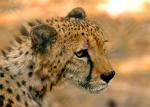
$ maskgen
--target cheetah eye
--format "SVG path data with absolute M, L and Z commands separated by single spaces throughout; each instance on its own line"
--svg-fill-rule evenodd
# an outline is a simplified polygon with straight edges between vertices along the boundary
M 80 58 L 85 57 L 89 56 L 88 55 L 88 53 L 87 49 L 82 49 L 84 50 L 81 50 L 77 52 L 75 52 L 75 55 Z

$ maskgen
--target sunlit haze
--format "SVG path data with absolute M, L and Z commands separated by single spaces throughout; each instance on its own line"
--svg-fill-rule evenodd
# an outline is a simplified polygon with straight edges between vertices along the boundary
M 96 8 L 99 10 L 103 10 L 114 16 L 116 16 L 123 13 L 127 12 L 131 13 L 140 12 L 144 11 L 144 8 L 146 3 L 150 3 L 150 0 L 106 0 L 106 2 L 102 3 L 100 2 L 97 6 Z

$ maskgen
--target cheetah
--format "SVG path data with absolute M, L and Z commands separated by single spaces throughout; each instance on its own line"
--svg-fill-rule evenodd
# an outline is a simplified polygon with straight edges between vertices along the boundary
M 92 93 L 97 93 L 106 88 L 110 80 L 114 77 L 115 73 L 109 62 L 107 57 L 105 51 L 104 45 L 107 40 L 104 39 L 103 33 L 100 27 L 93 23 L 88 20 L 85 12 L 82 8 L 78 7 L 71 10 L 66 17 L 58 17 L 49 19 L 44 21 L 40 20 L 36 20 L 27 23 L 22 26 L 19 34 L 7 49 L 1 51 L 0 70 L 0 107 L 46 107 L 43 103 L 43 97 L 52 90 L 53 87 L 57 85 L 61 81 L 67 81 Z

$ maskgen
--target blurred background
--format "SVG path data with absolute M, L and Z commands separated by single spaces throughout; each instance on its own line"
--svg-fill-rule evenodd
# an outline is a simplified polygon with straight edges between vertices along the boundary
M 89 19 L 98 24 L 103 28 L 105 35 L 109 41 L 106 45 L 111 62 L 114 68 L 117 72 L 115 77 L 110 83 L 108 88 L 103 91 L 99 94 L 91 94 L 81 89 L 75 87 L 66 83 L 62 85 L 58 85 L 46 98 L 48 101 L 47 105 L 50 107 L 150 107 L 150 0 L 0 0 L 0 48 L 5 48 L 12 39 L 13 41 L 13 35 L 19 28 L 21 24 L 27 21 L 37 18 L 46 19 L 51 17 L 60 16 L 65 16 L 72 8 L 77 7 L 83 7 L 87 13 Z

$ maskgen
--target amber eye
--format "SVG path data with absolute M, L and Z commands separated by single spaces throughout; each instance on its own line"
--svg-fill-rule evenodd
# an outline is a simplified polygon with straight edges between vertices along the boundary
M 85 57 L 89 56 L 88 55 L 88 53 L 87 49 L 82 49 L 84 50 L 81 50 L 77 52 L 75 52 L 75 55 L 80 58 Z

